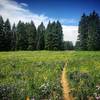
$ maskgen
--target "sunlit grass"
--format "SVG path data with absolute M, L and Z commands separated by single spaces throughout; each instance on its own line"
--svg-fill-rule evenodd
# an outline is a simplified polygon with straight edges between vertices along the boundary
M 3 93 L 6 97 L 6 94 L 9 96 L 7 97 L 12 99 L 10 100 L 18 100 L 18 99 L 22 100 L 26 98 L 26 96 L 32 97 L 33 96 L 37 99 L 35 100 L 46 98 L 53 99 L 51 100 L 58 99 L 56 100 L 62 99 L 62 92 L 60 83 L 61 73 L 63 67 L 65 62 L 67 61 L 68 63 L 67 71 L 69 76 L 69 80 L 72 90 L 74 87 L 74 91 L 76 92 L 75 96 L 80 97 L 80 92 L 83 97 L 84 95 L 86 96 L 91 94 L 93 97 L 93 94 L 95 91 L 96 84 L 99 84 L 100 80 L 100 52 L 76 51 L 17 51 L 15 52 L 0 52 L 0 86 L 1 90 L 5 88 L 9 88 L 10 90 L 5 91 L 2 91 L 2 95 Z M 77 74 L 82 74 L 84 77 L 84 73 L 88 78 L 81 77 L 77 77 L 77 75 L 76 74 L 76 80 L 71 79 L 70 76 L 71 74 L 73 77 L 73 73 L 76 73 L 74 72 L 78 72 Z M 90 84 L 88 88 L 86 85 L 85 85 L 84 89 L 80 88 L 85 84 L 87 84 L 89 83 L 93 83 L 93 86 Z M 85 94 L 81 91 L 85 91 L 87 93 Z M 78 84 L 76 81 L 78 78 Z M 9 95 L 9 91 L 12 93 L 10 94 Z M 87 83 L 84 83 L 86 82 L 87 80 Z

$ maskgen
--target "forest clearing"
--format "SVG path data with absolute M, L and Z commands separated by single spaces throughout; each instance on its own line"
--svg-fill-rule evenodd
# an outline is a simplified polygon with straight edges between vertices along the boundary
M 100 0 L 0 0 L 0 100 L 100 100 Z
M 90 51 L 92 52 L 84 51 L 58 51 L 33 51 L 35 52 L 27 51 L 18 51 L 16 52 L 0 52 L 0 98 L 5 99 L 3 98 L 8 98 L 11 100 L 18 100 L 18 98 L 21 100 L 25 100 L 28 95 L 31 99 L 32 97 L 36 100 L 50 100 L 48 99 L 55 100 L 63 100 L 63 88 L 61 84 L 61 77 L 63 69 L 64 63 L 65 65 L 66 60 L 68 61 L 67 66 L 66 80 L 69 82 L 69 86 L 71 90 L 71 95 L 77 99 L 75 100 L 88 100 L 89 97 L 93 98 L 93 100 L 95 100 L 95 98 L 100 97 L 100 52 L 96 52 Z M 65 71 L 64 74 L 65 76 Z

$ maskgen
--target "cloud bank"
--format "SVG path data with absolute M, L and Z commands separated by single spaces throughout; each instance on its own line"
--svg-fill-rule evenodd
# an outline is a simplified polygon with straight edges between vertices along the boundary
M 53 19 L 46 16 L 42 14 L 40 15 L 33 13 L 28 9 L 24 7 L 28 7 L 28 5 L 24 3 L 17 3 L 16 1 L 10 0 L 0 0 L 0 13 L 6 21 L 7 18 L 11 19 L 10 20 L 12 25 L 15 21 L 17 24 L 19 20 L 23 21 L 24 22 L 30 22 L 32 19 L 37 27 L 42 21 L 43 21 L 46 26 L 48 22 L 50 19 L 52 22 Z
M 57 19 L 48 17 L 48 16 L 43 15 L 45 14 L 39 14 L 41 15 L 31 12 L 28 8 L 28 4 L 21 2 L 23 3 L 19 3 L 13 0 L 0 0 L 0 15 L 2 15 L 5 21 L 8 17 L 10 20 L 11 24 L 15 23 L 13 22 L 18 23 L 19 19 L 20 20 L 24 22 L 31 22 L 29 21 L 33 20 L 36 26 L 37 27 L 42 21 L 46 27 L 50 19 L 51 23 L 52 21 L 56 21 Z M 59 19 L 62 24 L 64 36 L 64 40 L 71 41 L 73 41 L 74 45 L 77 38 L 78 30 L 78 26 L 68 26 L 63 24 L 66 24 L 67 22 L 70 23 L 74 23 L 77 21 L 73 19 L 69 19 L 61 18 L 63 19 Z
M 72 41 L 74 44 L 74 46 L 77 39 L 78 31 L 78 26 L 70 26 L 62 25 L 64 36 L 64 40 L 67 41 Z

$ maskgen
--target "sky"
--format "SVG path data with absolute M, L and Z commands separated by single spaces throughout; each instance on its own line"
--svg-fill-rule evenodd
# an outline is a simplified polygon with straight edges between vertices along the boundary
M 100 0 L 0 0 L 0 15 L 2 15 L 5 21 L 8 17 L 9 18 L 12 25 L 15 21 L 16 25 L 20 19 L 21 20 L 25 22 L 31 22 L 29 21 L 33 20 L 37 28 L 42 21 L 46 27 L 50 19 L 51 22 L 59 20 L 61 22 L 64 36 L 64 40 L 67 41 L 72 41 L 75 45 L 76 39 L 77 41 L 78 29 L 78 24 L 81 17 L 83 13 L 86 13 L 87 15 L 93 11 L 94 9 L 100 16 Z

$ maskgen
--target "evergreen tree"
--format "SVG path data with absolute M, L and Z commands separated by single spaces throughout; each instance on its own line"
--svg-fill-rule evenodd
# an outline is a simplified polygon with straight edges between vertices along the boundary
M 87 50 L 88 46 L 87 48 L 87 44 L 88 32 L 88 15 L 87 17 L 84 13 L 82 17 L 81 16 L 81 21 L 79 23 L 79 28 L 78 32 L 79 30 L 79 35 L 80 45 L 80 49 L 83 50 Z
M 79 39 L 78 40 L 80 41 L 80 45 L 79 49 L 84 50 L 100 50 L 100 18 L 98 14 L 94 11 L 88 16 L 87 17 L 84 13 L 79 24 Z
M 59 44 L 58 49 L 61 50 L 63 49 L 63 34 L 62 27 L 59 21 L 57 21 L 57 26 L 56 24 L 57 31 L 56 31 L 58 35 L 58 46 Z
M 11 30 L 11 26 L 8 18 L 5 22 L 5 24 L 1 15 L 0 18 L 0 49 L 1 51 L 6 50 L 6 51 L 13 50 L 41 50 L 45 49 L 50 50 L 62 50 L 63 46 L 63 36 L 62 27 L 59 21 L 51 23 L 50 24 L 50 21 L 48 25 L 46 30 L 45 32 L 45 28 L 42 22 L 38 27 L 37 31 L 36 32 L 36 28 L 32 20 L 31 23 L 28 23 L 24 24 L 23 22 L 19 21 L 16 27 L 14 23 Z
M 11 46 L 11 50 L 16 50 L 16 29 L 15 22 L 12 27 L 12 37 Z
M 60 24 L 58 20 L 56 24 L 56 22 L 50 23 L 49 21 L 49 23 L 46 30 L 46 42 L 45 40 L 46 44 L 45 42 L 46 45 L 45 46 L 47 50 L 61 50 L 63 47 L 63 36 L 61 24 Z
M 59 46 L 59 39 L 58 41 L 59 37 L 57 31 L 58 26 L 57 28 L 56 24 L 57 25 L 55 22 L 55 20 L 51 25 L 51 37 L 52 35 L 51 44 L 51 50 L 58 50 Z
M 90 14 L 89 19 L 88 33 L 88 50 L 100 50 L 100 23 L 99 16 L 94 10 L 93 13 Z
M 62 45 L 62 39 L 61 41 L 62 37 L 62 29 L 60 24 L 58 20 L 57 23 L 53 22 L 52 25 L 52 31 L 51 29 L 52 33 L 52 37 L 53 35 L 52 42 L 52 50 L 60 50 Z
M 26 49 L 31 50 L 36 50 L 36 43 L 37 43 L 36 39 L 37 31 L 36 33 L 36 28 L 32 20 L 30 24 L 29 22 L 26 26 L 26 31 L 28 35 L 28 48 Z
M 73 50 L 74 48 L 72 41 L 64 41 L 64 50 Z
M 11 26 L 8 18 L 5 22 L 4 27 L 5 39 L 5 45 L 4 43 L 5 47 L 6 52 L 7 51 L 11 50 L 11 36 L 12 38 Z
M 52 50 L 52 38 L 51 25 L 50 20 L 47 26 L 45 37 L 45 49 L 48 50 Z
M 16 39 L 16 49 L 19 50 L 27 50 L 28 44 L 28 36 L 26 32 L 26 28 L 24 23 L 20 21 L 19 22 L 17 26 L 17 30 Z
M 5 45 L 5 40 L 4 27 L 4 22 L 2 16 L 0 16 L 0 51 L 1 51 L 5 50 L 5 46 L 4 43 Z
M 45 36 L 45 26 L 44 28 L 43 22 L 38 26 L 37 33 L 37 48 L 36 46 L 37 50 L 43 50 L 45 45 L 44 34 Z
M 80 41 L 76 41 L 75 48 L 75 50 L 81 50 L 80 45 Z

